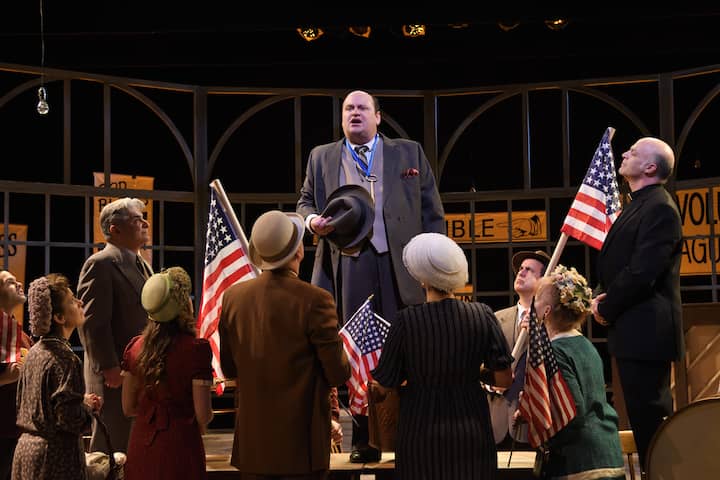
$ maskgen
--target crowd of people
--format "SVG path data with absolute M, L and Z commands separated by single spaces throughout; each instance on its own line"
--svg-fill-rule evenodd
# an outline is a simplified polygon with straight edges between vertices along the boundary
M 429 163 L 419 143 L 378 134 L 381 115 L 378 99 L 364 91 L 352 91 L 342 102 L 342 140 L 312 148 L 296 212 L 267 211 L 253 223 L 247 255 L 262 274 L 232 286 L 223 294 L 219 326 L 221 365 L 227 377 L 236 379 L 234 440 L 230 462 L 245 480 L 320 479 L 328 477 L 331 444 L 340 441 L 337 389 L 351 379 L 351 366 L 339 331 L 369 298 L 374 311 L 390 324 L 378 364 L 372 371 L 374 401 L 381 402 L 391 389 L 400 393 L 400 409 L 395 452 L 397 478 L 428 479 L 495 478 L 498 448 L 528 445 L 517 403 L 523 387 L 525 353 L 512 357 L 520 333 L 532 320 L 542 323 L 576 407 L 576 416 L 548 441 L 547 477 L 624 478 L 617 414 L 606 398 L 602 362 L 595 348 L 580 332 L 588 315 L 607 327 L 609 351 L 617 360 L 629 416 L 642 464 L 654 431 L 673 410 L 669 387 L 671 362 L 683 354 L 679 289 L 679 267 L 682 235 L 677 207 L 663 186 L 675 166 L 670 146 L 656 138 L 641 138 L 624 154 L 619 172 L 629 183 L 632 199 L 611 229 L 598 257 L 598 287 L 594 297 L 583 275 L 562 265 L 546 273 L 550 259 L 545 251 L 519 251 L 512 259 L 517 304 L 496 312 L 484 303 L 459 300 L 454 294 L 469 282 L 468 258 L 460 246 L 445 235 L 444 211 Z M 13 309 L 27 300 L 30 336 L 20 332 L 23 354 L 1 362 L 0 385 L 3 419 L 0 431 L 0 478 L 85 479 L 86 469 L 82 435 L 91 435 L 89 450 L 126 452 L 125 478 L 207 478 L 202 436 L 211 420 L 212 352 L 208 341 L 196 337 L 190 277 L 180 266 L 155 273 L 140 253 L 149 240 L 143 201 L 126 197 L 104 206 L 99 218 L 107 246 L 85 260 L 74 294 L 68 278 L 54 272 L 31 281 L 27 294 L 11 272 L 0 271 L 0 310 L 3 330 L 14 323 Z M 381 459 L 381 451 L 370 444 L 366 412 L 355 412 L 350 462 L 371 462 Z M 299 278 L 306 232 L 319 237 L 310 283 Z M 85 352 L 82 362 L 67 340 L 76 328 Z

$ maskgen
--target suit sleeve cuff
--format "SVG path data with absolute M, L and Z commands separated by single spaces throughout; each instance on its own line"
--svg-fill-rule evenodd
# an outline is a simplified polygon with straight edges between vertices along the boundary
M 305 219 L 305 226 L 308 231 L 313 234 L 317 234 L 316 233 L 311 227 L 311 221 L 315 218 L 319 216 L 318 214 L 309 214 Z

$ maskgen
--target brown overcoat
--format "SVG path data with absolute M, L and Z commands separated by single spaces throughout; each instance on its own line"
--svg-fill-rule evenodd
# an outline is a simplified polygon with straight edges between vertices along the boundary
M 237 284 L 227 290 L 223 297 L 219 328 L 220 338 L 221 364 L 225 377 L 236 378 L 237 385 L 235 395 L 237 410 L 231 464 L 244 473 L 272 475 L 293 475 L 328 469 L 330 453 L 330 389 L 345 382 L 350 377 L 350 368 L 338 332 L 338 323 L 335 304 L 329 292 L 299 279 L 289 270 L 263 271 L 258 278 Z

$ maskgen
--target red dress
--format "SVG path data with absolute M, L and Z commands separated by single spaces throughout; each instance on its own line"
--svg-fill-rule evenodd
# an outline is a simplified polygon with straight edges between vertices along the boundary
M 124 470 L 125 480 L 144 479 L 207 479 L 205 453 L 200 430 L 194 415 L 192 388 L 193 379 L 212 382 L 211 351 L 208 341 L 185 334 L 179 334 L 169 348 L 166 359 L 166 381 L 158 386 L 141 389 L 139 394 L 138 413 L 131 431 Z M 137 376 L 137 358 L 141 350 L 143 341 L 141 335 L 132 339 L 124 352 L 122 368 Z

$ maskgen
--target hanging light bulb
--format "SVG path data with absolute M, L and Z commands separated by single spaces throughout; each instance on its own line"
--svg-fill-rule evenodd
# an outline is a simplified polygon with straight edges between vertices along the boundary
M 49 105 L 47 101 L 47 93 L 45 88 L 41 86 L 38 90 L 38 95 L 37 112 L 41 115 L 47 115 L 49 111 Z
M 40 27 L 41 49 L 41 56 L 40 63 L 41 69 L 40 86 L 38 89 L 38 101 L 36 109 L 39 115 L 47 115 L 50 109 L 47 100 L 47 93 L 44 86 L 45 48 L 44 21 L 44 11 L 43 0 L 40 0 L 39 7 L 40 5 Z

